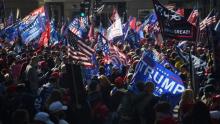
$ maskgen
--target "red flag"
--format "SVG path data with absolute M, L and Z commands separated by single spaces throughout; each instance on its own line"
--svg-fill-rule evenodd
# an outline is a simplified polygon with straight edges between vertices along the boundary
M 38 46 L 39 44 L 39 47 L 48 46 L 48 42 L 50 38 L 50 22 L 48 21 L 46 25 L 46 29 L 45 30 L 41 35 L 39 42 Z
M 136 18 L 134 16 L 130 22 L 130 25 L 131 29 L 136 30 Z
M 180 8 L 175 12 L 182 16 L 184 16 L 184 8 Z
M 193 10 L 188 18 L 188 20 L 187 21 L 193 25 L 196 26 L 197 18 L 199 15 L 198 10 Z

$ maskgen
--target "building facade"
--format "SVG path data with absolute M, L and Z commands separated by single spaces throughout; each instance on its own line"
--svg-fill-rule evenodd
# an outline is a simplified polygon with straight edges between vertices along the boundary
M 104 14 L 105 12 L 105 16 L 109 16 L 109 14 L 113 12 L 112 11 L 113 6 L 117 8 L 118 8 L 119 14 L 122 16 L 132 16 L 140 18 L 142 18 L 145 16 L 153 9 L 152 0 L 103 0 L 101 1 L 106 4 L 105 5 L 103 12 Z M 191 10 L 195 8 L 199 8 L 202 17 L 203 19 L 205 15 L 207 15 L 211 8 L 216 7 L 219 11 L 220 9 L 220 1 L 218 0 L 161 0 L 159 1 L 163 4 L 171 4 L 169 3 L 175 4 L 176 8 L 185 8 L 186 10 L 186 15 L 188 15 L 191 11 Z M 80 9 L 80 3 L 84 0 L 44 0 L 44 2 L 50 6 L 50 10 L 53 10 L 59 13 L 63 16 L 72 18 L 71 17 L 79 13 Z M 90 0 L 90 2 L 94 1 L 96 0 Z
M 21 17 L 23 17 L 32 11 L 39 6 L 46 4 L 49 5 L 49 13 L 57 18 L 66 17 L 71 17 L 79 13 L 80 9 L 80 3 L 84 0 L 3 0 L 5 4 L 6 15 L 8 15 L 12 11 L 15 15 L 18 9 Z M 153 9 L 152 0 L 102 0 L 102 2 L 106 4 L 105 5 L 103 12 L 107 14 L 106 15 L 110 14 L 112 11 L 113 6 L 118 8 L 119 13 L 121 16 L 126 15 L 142 18 L 148 14 L 151 9 Z M 175 4 L 177 8 L 186 8 L 190 11 L 194 8 L 195 8 L 199 7 L 203 17 L 208 14 L 211 8 L 216 7 L 219 11 L 220 9 L 220 1 L 218 0 L 160 0 L 162 4 L 176 3 Z M 89 0 L 93 2 L 97 0 Z
M 46 4 L 44 3 L 53 4 L 54 7 L 55 2 L 57 6 L 59 3 L 62 9 L 63 7 L 63 14 L 66 16 L 70 16 L 77 11 L 79 11 L 80 7 L 80 2 L 84 1 L 82 0 L 0 0 L 5 2 L 5 8 L 7 13 L 11 11 L 12 10 L 17 10 L 17 8 L 20 9 L 20 12 L 22 16 L 28 13 L 34 9 L 41 5 L 42 5 Z M 152 0 L 101 0 L 107 5 L 119 5 L 119 9 L 121 6 L 125 6 L 121 8 L 126 8 L 128 16 L 129 15 L 138 17 L 138 12 L 139 12 L 145 9 L 146 10 L 147 9 L 148 10 L 153 8 L 152 4 Z M 214 7 L 220 10 L 220 1 L 218 0 L 159 0 L 160 2 L 164 4 L 175 3 L 177 7 L 191 8 L 195 8 L 198 2 L 198 5 L 200 9 L 201 9 L 203 13 L 208 13 L 205 11 L 207 11 Z M 89 0 L 92 1 L 96 1 L 94 0 Z
M 45 2 L 42 0 L 3 0 L 5 8 L 5 14 L 6 18 L 12 11 L 13 15 L 16 15 L 18 13 L 19 15 L 18 16 L 22 18 L 23 17 L 32 11 L 36 8 L 40 6 L 39 5 L 40 1 L 41 3 Z

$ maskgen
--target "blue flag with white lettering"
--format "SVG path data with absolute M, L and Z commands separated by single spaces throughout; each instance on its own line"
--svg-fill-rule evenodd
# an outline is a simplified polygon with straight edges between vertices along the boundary
M 19 31 L 23 42 L 26 44 L 33 40 L 41 35 L 42 32 L 44 32 L 46 23 L 46 16 L 44 7 L 41 7 L 37 9 L 31 13 L 23 19 L 22 20 L 20 23 L 19 27 Z
M 18 29 L 17 31 L 19 23 L 18 22 L 5 28 L 2 32 L 4 34 L 4 38 L 7 42 L 11 42 L 15 41 L 15 40 L 18 36 Z
M 151 52 L 152 51 L 145 51 L 143 54 L 142 58 L 138 64 L 137 64 L 134 75 L 132 81 L 131 88 L 135 93 L 135 89 L 136 89 L 134 84 L 139 81 L 145 82 L 145 83 L 149 82 L 153 82 L 155 84 L 156 88 L 156 89 L 154 92 L 154 94 L 158 96 L 162 96 L 165 94 L 169 94 L 169 96 L 176 96 L 181 94 L 185 89 L 184 85 L 181 78 L 178 75 L 167 69 L 162 65 L 155 61 L 152 57 L 153 56 L 149 56 Z

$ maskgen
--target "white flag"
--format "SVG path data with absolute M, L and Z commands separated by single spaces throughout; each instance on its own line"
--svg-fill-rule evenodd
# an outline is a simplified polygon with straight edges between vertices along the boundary
M 111 40 L 116 37 L 121 36 L 123 35 L 122 26 L 121 19 L 119 18 L 108 28 L 107 32 L 107 36 L 108 40 Z

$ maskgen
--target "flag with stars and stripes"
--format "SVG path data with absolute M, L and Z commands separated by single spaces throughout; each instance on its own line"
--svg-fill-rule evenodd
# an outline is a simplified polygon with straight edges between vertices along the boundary
M 74 61 L 74 62 L 82 65 L 88 67 L 92 67 L 94 65 L 93 62 L 92 58 L 95 52 L 93 49 L 82 41 L 80 40 L 76 40 L 78 41 L 69 41 L 68 51 L 68 55 L 70 59 Z
M 109 49 L 111 61 L 112 64 L 118 66 L 122 65 L 126 65 L 127 63 L 127 59 L 126 55 L 119 50 L 119 48 L 114 45 L 110 45 Z
M 71 22 L 69 26 L 69 30 L 74 34 L 80 37 L 81 36 L 80 29 L 79 19 L 78 18 L 74 18 L 72 22 Z
M 68 27 L 71 32 L 81 38 L 83 38 L 86 34 L 88 30 L 87 28 L 88 24 L 88 20 L 87 17 L 81 17 L 79 18 L 77 17 L 73 19 L 73 20 Z
M 127 59 L 126 55 L 119 50 L 119 48 L 114 45 L 110 45 L 107 39 L 100 33 L 99 34 L 100 39 L 104 39 L 105 41 L 106 42 L 102 42 L 102 51 L 104 56 L 103 60 L 105 64 L 109 64 L 112 63 L 112 64 L 117 66 L 120 67 L 122 65 L 126 65 L 127 63 Z
M 200 29 L 201 31 L 215 23 L 216 23 L 216 17 L 214 9 L 208 14 L 208 16 L 201 22 L 200 23 L 199 27 L 200 25 Z

